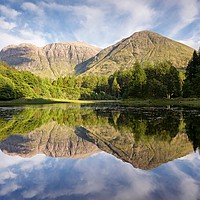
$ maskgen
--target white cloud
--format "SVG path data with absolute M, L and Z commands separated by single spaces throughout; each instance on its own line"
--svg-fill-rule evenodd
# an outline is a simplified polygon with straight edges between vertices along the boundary
M 198 182 L 196 181 L 192 178 L 184 174 L 183 174 L 182 178 L 183 180 L 180 184 L 180 188 L 182 188 L 181 198 L 179 199 L 185 200 L 194 199 L 198 199 L 199 195 L 199 189 Z
M 183 29 L 192 23 L 196 20 L 197 20 L 199 13 L 199 9 L 200 9 L 198 0 L 189 0 L 191 1 L 185 0 L 179 0 L 181 1 L 177 1 L 177 5 L 176 6 L 178 7 L 177 12 L 177 17 L 174 22 L 174 27 L 170 31 L 170 35 L 171 37 L 176 35 L 177 34 Z
M 17 25 L 13 22 L 7 22 L 4 17 L 0 17 L 0 27 L 1 29 L 10 30 L 16 27 Z
M 10 20 L 6 17 L 0 17 L 0 35 L 2 39 L 0 41 L 0 49 L 8 45 L 15 44 L 26 43 L 30 43 L 39 46 L 43 46 L 50 42 L 46 38 L 50 37 L 48 33 L 44 33 L 40 31 L 38 31 L 38 28 L 41 23 L 42 19 L 41 15 L 34 21 L 37 21 L 37 27 L 35 27 L 31 24 L 27 24 L 23 14 L 21 14 L 19 20 L 10 19 L 12 20 Z M 34 8 L 34 4 L 30 3 L 26 3 L 28 4 L 23 4 L 24 8 L 31 6 L 28 8 L 34 11 L 38 13 L 36 14 L 42 14 L 41 10 L 36 6 Z M 8 11 L 3 13 L 10 16 L 19 16 L 19 12 L 18 12 L 13 9 L 8 9 Z M 7 10 L 5 9 L 6 7 L 4 6 L 0 6 L 0 9 Z M 10 11 L 10 15 L 9 14 Z
M 192 47 L 197 50 L 199 49 L 200 45 L 200 36 L 199 38 L 200 32 L 200 24 L 199 24 L 194 27 L 196 28 L 194 28 L 189 32 L 191 33 L 185 34 L 182 36 L 183 39 L 179 39 L 181 38 L 181 35 L 178 39 L 179 42 L 183 43 Z
M 14 156 L 12 157 L 5 154 L 0 150 L 0 156 L 1 160 L 0 164 L 0 168 L 6 168 L 13 165 L 14 164 L 21 162 L 22 158 L 18 156 Z M 1 36 L 1 32 L 0 34 Z
M 125 16 L 127 12 L 129 15 L 129 17 L 128 18 L 124 20 L 122 32 L 123 31 L 125 31 L 126 34 L 133 34 L 134 32 L 144 30 L 153 28 L 155 26 L 154 24 L 154 20 L 157 13 L 158 12 L 154 9 L 153 9 L 151 4 L 150 1 L 143 0 L 139 1 L 119 0 L 115 2 L 113 2 L 113 5 L 117 7 L 117 10 L 118 14 L 122 13 L 122 11 Z M 121 33 L 123 36 L 123 32 Z
M 109 45 L 115 41 L 128 36 L 132 34 L 136 31 L 147 29 L 151 29 L 154 25 L 153 26 L 154 18 L 156 12 L 151 6 L 150 2 L 145 0 L 139 1 L 120 0 L 116 1 L 107 0 L 103 0 L 100 2 L 96 2 L 96 4 L 91 4 L 79 6 L 74 6 L 68 7 L 71 11 L 78 19 L 79 23 L 79 27 L 74 32 L 75 37 L 79 40 L 86 41 L 99 46 L 104 47 Z M 87 2 L 93 3 L 93 1 L 89 1 Z
M 44 163 L 46 159 L 46 156 L 43 154 L 38 154 L 36 155 L 31 158 L 26 158 L 25 162 L 23 164 L 20 168 L 20 170 L 26 172 L 24 171 L 35 169 L 33 170 L 40 169 L 42 168 Z
M 83 4 L 79 4 L 73 5 L 67 4 L 49 3 L 41 2 L 36 5 L 31 3 L 23 3 L 22 8 L 31 10 L 36 12 L 37 8 L 41 13 L 45 11 L 46 13 L 51 12 L 58 12 L 63 15 L 62 22 L 66 17 L 66 26 L 68 26 L 69 20 L 71 18 L 75 27 L 72 31 L 72 37 L 79 41 L 84 41 L 98 46 L 105 47 L 124 37 L 130 36 L 132 34 L 136 31 L 147 29 L 151 29 L 153 26 L 154 17 L 156 12 L 151 5 L 148 0 L 143 0 L 139 2 L 135 0 L 134 1 L 124 0 L 113 1 L 109 0 L 104 0 L 100 2 L 92 0 L 88 0 Z M 39 22 L 43 21 L 43 24 L 45 24 L 44 19 L 40 19 Z M 64 35 L 59 33 L 56 35 Z M 68 34 L 66 33 L 65 39 Z M 61 29 L 60 32 L 64 32 Z
M 0 31 L 1 38 L 3 38 L 3 40 L 0 40 L 0 49 L 1 49 L 8 45 L 15 44 L 25 43 L 29 43 L 33 44 L 37 46 L 43 46 L 47 44 L 48 42 L 45 35 L 43 33 L 39 32 L 35 32 L 31 30 L 27 30 L 23 29 L 16 34 L 11 32 Z
M 44 10 L 35 4 L 34 4 L 30 2 L 24 2 L 21 7 L 24 11 L 29 11 L 33 12 L 39 16 L 43 17 L 44 15 Z
M 0 173 L 0 178 L 1 176 L 0 180 L 0 184 L 5 184 L 8 179 L 12 179 L 16 178 L 17 175 L 12 172 L 9 170 L 1 172 Z
M 198 50 L 200 46 L 200 39 L 198 39 L 191 37 L 193 38 L 189 38 L 185 40 L 179 40 L 179 42 L 189 46 L 195 49 L 196 50 Z
M 123 162 L 115 157 L 103 152 L 94 156 L 83 159 L 61 159 L 50 158 L 43 155 L 38 155 L 31 158 L 20 158 L 20 164 L 18 161 L 19 157 L 15 156 L 12 157 L 4 154 L 0 151 L 0 159 L 1 157 L 0 167 L 3 161 L 5 163 L 12 163 L 1 168 L 0 179 L 3 183 L 0 189 L 0 196 L 7 195 L 12 199 L 17 194 L 13 192 L 20 188 L 20 193 L 23 198 L 46 199 L 72 198 L 75 196 L 81 197 L 86 197 L 93 199 L 112 199 L 119 200 L 124 199 L 128 200 L 135 199 L 158 199 L 160 196 L 163 199 L 174 199 L 179 200 L 198 199 L 200 193 L 199 188 L 200 158 L 198 154 L 191 154 L 180 159 L 178 159 L 162 165 L 154 170 L 148 171 L 133 168 L 130 164 Z M 28 188 L 25 184 L 29 182 Z M 16 162 L 12 161 L 17 158 Z M 39 176 L 35 176 L 35 174 L 39 174 Z
M 44 185 L 40 184 L 34 187 L 30 188 L 27 190 L 23 192 L 22 193 L 22 197 L 23 195 L 24 199 L 30 199 L 38 195 L 43 192 L 44 188 Z
M 21 1 L 9 0 L 10 2 L 14 2 L 21 6 L 22 12 L 2 5 L 0 7 L 0 11 L 4 17 L 10 16 L 9 19 L 0 18 L 0 24 L 1 31 L 5 37 L 5 41 L 0 41 L 0 48 L 11 43 L 17 44 L 23 42 L 27 42 L 41 46 L 47 43 L 56 42 L 77 40 L 82 41 L 101 47 L 106 47 L 113 44 L 118 41 L 133 34 L 134 32 L 144 30 L 153 30 L 173 39 L 175 38 L 180 41 L 197 49 L 199 45 L 199 36 L 195 36 L 191 35 L 191 30 L 183 36 L 184 29 L 193 23 L 197 22 L 200 8 L 199 0 L 181 0 L 177 1 L 171 0 L 162 1 L 154 0 L 114 0 L 103 0 L 99 1 L 95 0 L 88 0 L 78 3 L 57 3 L 59 2 L 54 0 L 48 1 Z M 16 34 L 7 31 L 14 29 L 20 34 Z M 14 16 L 19 18 L 16 18 L 20 20 L 14 20 Z M 197 24 L 190 28 L 193 29 Z M 8 41 L 10 37 L 10 42 Z
M 9 8 L 3 5 L 0 5 L 0 11 L 1 15 L 6 17 L 9 18 L 13 19 L 20 15 L 21 13 L 15 10 L 16 9 Z
M 52 3 L 40 2 L 39 6 L 40 5 L 43 9 L 48 9 L 60 11 L 64 11 L 71 10 L 69 9 L 73 6 L 69 5 L 62 5 L 54 2 Z
M 0 196 L 3 196 L 15 191 L 21 187 L 19 186 L 15 183 L 9 183 L 11 184 L 3 185 L 5 186 L 1 188 L 0 191 Z

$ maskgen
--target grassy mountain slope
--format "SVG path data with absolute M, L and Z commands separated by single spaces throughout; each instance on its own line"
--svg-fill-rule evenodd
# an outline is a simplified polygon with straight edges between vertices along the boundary
M 141 62 L 147 61 L 152 62 L 161 62 L 167 60 L 171 62 L 174 66 L 178 68 L 182 68 L 186 67 L 189 60 L 191 59 L 194 49 L 185 45 L 162 36 L 156 33 L 149 31 L 142 31 L 135 33 L 131 36 L 101 51 L 95 56 L 84 62 L 76 66 L 76 73 L 79 74 L 84 73 L 85 75 L 100 74 L 105 75 L 109 75 L 120 69 L 120 68 L 125 69 L 130 69 L 137 60 Z

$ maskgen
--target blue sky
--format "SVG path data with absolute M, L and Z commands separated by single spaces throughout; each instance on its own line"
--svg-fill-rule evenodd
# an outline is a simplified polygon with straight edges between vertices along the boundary
M 170 38 L 184 43 L 196 49 L 200 47 L 200 0 L 0 0 L 0 49 L 10 44 L 31 43 L 39 46 L 43 46 L 49 43 L 69 41 L 82 41 L 103 48 L 115 43 L 120 40 L 131 35 L 136 31 L 151 30 Z

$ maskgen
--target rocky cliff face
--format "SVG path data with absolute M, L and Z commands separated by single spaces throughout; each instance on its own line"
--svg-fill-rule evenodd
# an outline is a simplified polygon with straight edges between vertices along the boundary
M 47 77 L 53 79 L 58 78 L 56 77 L 72 74 L 74 74 L 74 69 L 77 64 L 81 63 L 90 58 L 96 55 L 100 50 L 99 48 L 80 42 L 67 42 L 65 43 L 56 43 L 47 45 L 44 47 L 37 47 L 33 45 L 29 44 L 11 45 L 6 47 L 1 50 L 0 54 L 0 58 L 7 63 L 12 66 L 20 70 L 26 70 L 30 71 L 35 74 L 42 77 Z
M 77 74 L 83 73 L 87 75 L 98 74 L 111 74 L 120 69 L 131 69 L 136 60 L 141 62 L 148 61 L 153 62 L 170 61 L 174 66 L 178 68 L 182 68 L 186 67 L 189 60 L 191 59 L 194 49 L 191 48 L 185 45 L 162 36 L 156 33 L 149 31 L 141 31 L 134 34 L 128 38 L 124 39 L 117 43 L 103 50 L 98 54 L 92 58 L 81 64 L 77 65 L 76 70 Z

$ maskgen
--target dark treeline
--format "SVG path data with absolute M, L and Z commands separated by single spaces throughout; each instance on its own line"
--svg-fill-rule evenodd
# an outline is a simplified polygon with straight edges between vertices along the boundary
M 137 60 L 131 70 L 120 70 L 109 76 L 70 76 L 60 77 L 56 80 L 52 81 L 38 77 L 27 71 L 19 71 L 9 66 L 3 62 L 0 63 L 0 100 L 6 100 L 24 98 L 22 97 L 36 98 L 40 97 L 47 98 L 72 99 L 83 99 L 87 100 L 90 99 L 95 100 L 100 99 L 116 99 L 139 98 L 174 98 L 183 96 L 184 97 L 200 97 L 200 88 L 198 83 L 200 80 L 200 54 L 195 51 L 186 69 L 186 73 L 183 71 L 179 71 L 168 61 L 153 64 L 147 63 L 140 64 Z
M 199 86 L 200 80 L 200 51 L 198 52 L 194 51 L 193 56 L 192 58 L 188 64 L 186 71 L 186 78 L 184 83 L 183 92 L 183 97 L 200 97 L 200 84 Z

